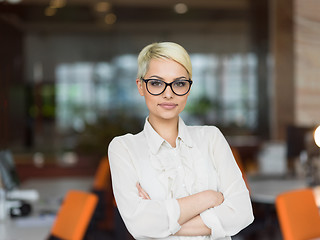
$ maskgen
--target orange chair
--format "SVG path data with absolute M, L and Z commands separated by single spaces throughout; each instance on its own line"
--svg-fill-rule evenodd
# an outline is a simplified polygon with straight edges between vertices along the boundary
M 320 219 L 319 210 L 317 206 L 315 201 L 315 197 L 312 189 L 307 188 L 303 189 L 285 192 L 278 195 L 276 199 L 276 208 L 281 230 L 284 240 L 303 240 L 312 239 L 320 236 Z
M 238 151 L 235 147 L 231 147 L 232 152 L 235 159 L 239 168 L 242 173 L 242 176 L 245 182 L 246 186 L 250 193 L 250 188 L 247 178 L 243 164 L 241 157 Z
M 61 206 L 58 212 L 57 216 L 50 233 L 50 239 L 76 240 L 82 240 L 85 234 L 87 229 L 93 213 L 97 204 L 98 199 L 96 195 L 92 193 L 82 192 L 83 191 L 70 190 L 65 197 Z
M 107 155 L 101 159 L 96 172 L 94 179 L 93 187 L 93 191 L 99 196 L 99 200 L 95 216 L 96 229 L 106 231 L 112 231 L 114 235 L 115 239 L 133 239 L 127 230 L 123 222 L 117 209 L 116 203 L 113 194 L 111 184 L 111 176 L 109 162 Z
M 92 188 L 92 192 L 98 196 L 98 203 L 97 208 L 94 214 L 94 218 L 97 229 L 103 230 L 110 231 L 114 229 L 114 213 L 115 203 L 112 191 L 111 184 L 111 176 L 108 158 L 106 156 L 101 159 L 96 171 Z
M 107 190 L 110 186 L 111 188 L 110 181 L 110 173 L 109 162 L 107 157 L 105 157 L 101 159 L 94 177 L 93 189 L 96 190 Z

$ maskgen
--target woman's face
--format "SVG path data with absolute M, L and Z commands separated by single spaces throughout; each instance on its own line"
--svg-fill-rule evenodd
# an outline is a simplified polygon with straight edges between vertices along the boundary
M 162 120 L 168 120 L 177 119 L 179 115 L 183 110 L 186 104 L 189 93 L 183 96 L 179 96 L 173 93 L 169 85 L 166 89 L 162 94 L 156 96 L 152 95 L 147 91 L 146 87 L 146 83 L 137 78 L 136 82 L 140 95 L 145 97 L 145 101 L 147 106 L 149 110 L 149 121 L 151 122 L 155 120 L 157 121 Z M 188 80 L 189 78 L 188 73 L 184 67 L 178 63 L 172 60 L 168 59 L 152 59 L 149 64 L 149 69 L 143 79 L 158 79 L 163 81 L 167 83 L 170 83 L 176 80 Z

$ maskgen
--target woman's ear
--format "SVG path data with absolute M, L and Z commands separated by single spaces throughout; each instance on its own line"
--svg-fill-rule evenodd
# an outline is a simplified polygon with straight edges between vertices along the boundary
M 143 96 L 144 96 L 143 85 L 142 80 L 138 78 L 136 80 L 137 87 L 140 95 Z

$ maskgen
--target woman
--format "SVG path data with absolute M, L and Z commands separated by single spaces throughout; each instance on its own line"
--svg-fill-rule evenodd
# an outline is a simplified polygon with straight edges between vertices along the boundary
M 138 57 L 138 73 L 136 82 L 140 95 L 144 97 L 150 114 L 146 119 L 143 131 L 135 135 L 128 134 L 114 138 L 110 144 L 108 150 L 114 195 L 120 213 L 129 231 L 135 239 L 229 239 L 253 221 L 252 207 L 247 189 L 229 146 L 221 132 L 215 126 L 186 126 L 179 115 L 185 107 L 192 83 L 192 69 L 189 55 L 180 45 L 170 42 L 149 44 L 140 53 Z

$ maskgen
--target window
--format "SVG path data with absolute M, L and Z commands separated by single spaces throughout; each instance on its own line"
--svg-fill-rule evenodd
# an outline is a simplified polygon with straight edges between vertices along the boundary
M 67 131 L 71 129 L 78 132 L 85 131 L 86 125 L 94 125 L 101 118 L 111 117 L 120 112 L 143 121 L 147 114 L 147 109 L 144 103 L 144 99 L 138 94 L 135 81 L 137 68 L 136 55 L 121 55 L 108 62 L 93 63 L 89 62 L 65 63 L 58 66 L 56 70 L 56 124 L 61 132 Z M 233 54 L 227 55 L 201 54 L 190 54 L 193 67 L 193 77 L 194 82 L 186 109 L 182 116 L 188 124 L 208 124 L 217 125 L 224 128 L 240 128 L 251 130 L 257 127 L 257 78 L 256 74 L 257 62 L 255 54 Z

